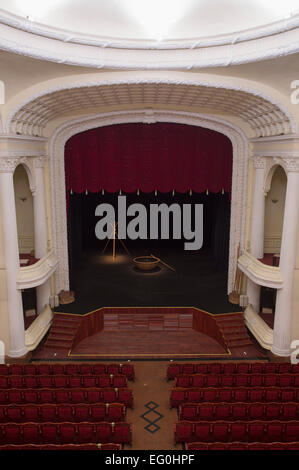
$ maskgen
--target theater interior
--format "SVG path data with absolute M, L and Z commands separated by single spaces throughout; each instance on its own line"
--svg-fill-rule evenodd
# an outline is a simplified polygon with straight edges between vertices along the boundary
M 105 0 L 25 2 L 0 0 L 0 450 L 102 450 L 125 456 L 122 451 L 176 451 L 190 453 L 217 451 L 246 451 L 299 450 L 299 73 L 299 13 L 297 1 L 285 0 L 284 5 L 263 0 L 224 1 L 172 0 Z

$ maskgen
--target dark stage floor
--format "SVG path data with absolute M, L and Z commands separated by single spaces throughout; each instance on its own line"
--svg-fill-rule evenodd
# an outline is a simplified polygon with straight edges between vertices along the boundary
M 212 313 L 226 313 L 240 311 L 240 307 L 228 302 L 227 291 L 227 274 L 226 270 L 215 268 L 210 253 L 204 250 L 194 251 L 175 250 L 171 248 L 162 250 L 146 249 L 142 246 L 135 245 L 131 259 L 119 246 L 116 260 L 112 260 L 112 247 L 103 255 L 100 247 L 98 252 L 87 252 L 73 265 L 70 276 L 71 282 L 71 289 L 75 291 L 76 302 L 61 306 L 54 311 L 83 314 L 104 306 L 110 307 L 159 306 L 194 306 Z M 155 271 L 146 273 L 137 272 L 132 260 L 133 256 L 148 255 L 152 253 L 176 269 L 175 273 L 162 266 Z

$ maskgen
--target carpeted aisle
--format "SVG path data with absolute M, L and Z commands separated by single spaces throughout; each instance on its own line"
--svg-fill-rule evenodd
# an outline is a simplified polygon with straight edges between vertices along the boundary
M 133 423 L 133 443 L 132 450 L 168 450 L 175 449 L 174 443 L 173 426 L 177 419 L 177 410 L 169 408 L 169 396 L 170 390 L 173 386 L 173 381 L 166 382 L 166 371 L 169 361 L 157 361 L 155 362 L 138 362 L 134 363 L 136 379 L 135 383 L 129 383 L 134 392 L 134 410 L 127 409 L 127 422 Z M 127 445 L 124 449 L 130 449 Z

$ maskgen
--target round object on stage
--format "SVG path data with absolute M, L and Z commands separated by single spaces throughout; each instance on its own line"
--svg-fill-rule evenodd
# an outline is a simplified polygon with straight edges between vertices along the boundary
M 152 257 L 150 256 L 141 256 L 133 259 L 133 261 L 139 270 L 143 271 L 147 271 L 155 269 L 159 263 L 160 260 Z

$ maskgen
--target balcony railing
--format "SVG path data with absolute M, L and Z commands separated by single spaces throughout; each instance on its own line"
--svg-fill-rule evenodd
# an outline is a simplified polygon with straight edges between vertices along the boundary
M 51 326 L 53 316 L 53 312 L 48 304 L 25 332 L 25 343 L 28 351 L 34 350 L 38 345 Z
M 271 350 L 273 343 L 273 330 L 266 323 L 255 311 L 251 304 L 245 309 L 244 316 L 245 324 L 251 332 L 262 347 L 268 350 Z
M 20 268 L 18 277 L 17 282 L 17 289 L 26 289 L 36 287 L 43 284 L 47 280 L 48 280 L 55 271 L 57 267 L 58 262 L 52 249 L 47 255 L 42 258 L 37 262 L 29 266 Z
M 272 288 L 279 289 L 283 287 L 283 279 L 281 275 L 280 268 L 267 265 L 263 263 L 249 253 L 245 251 L 238 259 L 238 266 L 241 271 L 252 281 L 256 284 L 263 286 Z

